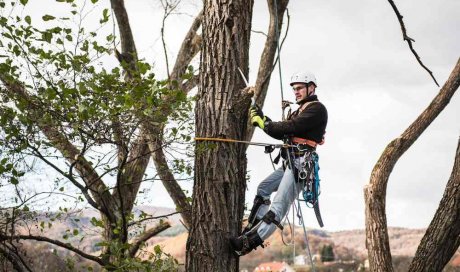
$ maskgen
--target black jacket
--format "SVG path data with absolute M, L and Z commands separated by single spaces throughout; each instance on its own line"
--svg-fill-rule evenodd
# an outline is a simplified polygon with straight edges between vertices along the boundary
M 328 118 L 327 109 L 321 102 L 313 102 L 305 108 L 302 112 L 298 113 L 299 110 L 294 111 L 288 118 L 286 121 L 277 122 L 269 121 L 265 123 L 264 131 L 270 136 L 280 140 L 287 137 L 297 137 L 312 140 L 318 143 L 321 142 L 324 136 Z M 314 95 L 307 98 L 304 103 L 314 101 L 318 101 L 317 96 Z M 301 109 L 303 104 L 298 107 Z

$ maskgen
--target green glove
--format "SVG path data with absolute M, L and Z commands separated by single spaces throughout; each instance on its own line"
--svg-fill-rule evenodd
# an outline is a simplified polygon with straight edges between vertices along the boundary
M 257 126 L 262 129 L 266 128 L 265 127 L 265 122 L 267 119 L 263 114 L 261 110 L 256 107 L 251 107 L 250 112 L 251 123 L 255 126 Z

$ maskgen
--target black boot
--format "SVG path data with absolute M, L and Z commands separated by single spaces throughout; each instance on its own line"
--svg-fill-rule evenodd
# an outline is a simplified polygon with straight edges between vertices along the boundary
M 265 247 L 263 245 L 263 241 L 255 230 L 254 232 L 234 238 L 230 238 L 230 244 L 232 248 L 237 255 L 242 256 L 247 254 L 259 246 Z

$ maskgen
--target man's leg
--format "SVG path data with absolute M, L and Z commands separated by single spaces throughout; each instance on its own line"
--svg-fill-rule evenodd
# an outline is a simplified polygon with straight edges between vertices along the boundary
M 230 239 L 231 244 L 236 253 L 240 255 L 245 255 L 257 247 L 263 245 L 263 241 L 269 237 L 276 229 L 276 224 L 280 224 L 281 219 L 285 216 L 289 207 L 296 198 L 302 187 L 302 183 L 295 183 L 294 176 L 289 168 L 287 168 L 283 175 L 273 202 L 270 207 L 270 209 L 264 216 L 261 223 L 257 224 L 254 229 L 239 237 Z
M 262 245 L 263 241 L 260 238 L 256 231 L 250 231 L 253 227 L 258 225 L 261 219 L 267 212 L 269 207 L 271 194 L 278 189 L 280 183 L 284 173 L 284 170 L 280 167 L 272 173 L 258 185 L 257 194 L 255 198 L 253 207 L 252 207 L 250 215 L 248 219 L 248 224 L 244 230 L 242 235 L 238 237 L 234 237 L 230 238 L 230 243 L 234 251 L 239 255 L 245 255 L 257 247 Z
M 280 224 L 282 219 L 284 218 L 290 206 L 294 201 L 298 195 L 302 188 L 302 182 L 296 183 L 294 176 L 291 169 L 287 168 L 284 174 L 282 179 L 269 210 L 262 220 L 263 221 L 260 226 L 257 230 L 258 235 L 262 240 L 266 240 L 276 229 L 276 224 Z
M 270 197 L 273 192 L 277 190 L 283 176 L 284 170 L 280 167 L 272 173 L 259 184 L 257 190 L 257 194 L 255 197 L 252 209 L 248 219 L 248 223 L 244 230 L 243 229 L 243 234 L 251 230 L 251 228 L 258 224 L 263 216 L 267 213 L 270 203 Z

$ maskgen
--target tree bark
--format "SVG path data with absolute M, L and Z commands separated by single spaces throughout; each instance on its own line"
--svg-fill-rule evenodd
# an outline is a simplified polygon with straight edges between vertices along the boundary
M 460 245 L 460 139 L 459 137 L 453 169 L 442 199 L 433 219 L 424 236 L 417 250 L 416 254 L 409 267 L 409 272 L 428 271 L 441 271 L 452 257 Z
M 227 1 L 204 1 L 203 32 L 200 73 L 200 81 L 196 111 L 196 136 L 238 139 L 244 139 L 247 123 L 247 109 L 250 99 L 242 91 L 245 85 L 236 68 L 247 70 L 249 55 L 249 46 L 253 1 L 239 0 Z M 244 195 L 246 187 L 246 163 L 245 146 L 238 144 L 218 143 L 212 146 L 198 143 L 195 154 L 195 175 L 192 208 L 192 218 L 187 245 L 186 271 L 238 271 L 239 261 L 229 247 L 228 238 L 239 234 L 244 208 Z
M 460 58 L 447 81 L 425 111 L 408 127 L 400 137 L 390 142 L 382 154 L 372 171 L 369 184 L 364 187 L 365 203 L 366 229 L 366 246 L 368 253 L 371 271 L 380 271 L 391 272 L 393 269 L 388 234 L 385 208 L 387 183 L 394 166 L 398 160 L 403 154 L 418 138 L 423 132 L 447 105 L 458 88 L 460 84 Z

